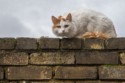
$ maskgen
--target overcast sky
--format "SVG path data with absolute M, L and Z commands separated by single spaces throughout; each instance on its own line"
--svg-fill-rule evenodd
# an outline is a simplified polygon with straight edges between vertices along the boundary
M 0 0 L 0 37 L 39 37 L 44 36 L 55 37 L 53 33 L 52 32 L 51 25 L 52 27 L 51 16 L 53 15 L 57 16 L 60 15 L 64 14 L 64 13 L 80 9 L 85 8 L 87 8 L 95 10 L 103 13 L 109 17 L 113 22 L 115 26 L 117 33 L 119 37 L 124 37 L 125 35 L 125 0 Z

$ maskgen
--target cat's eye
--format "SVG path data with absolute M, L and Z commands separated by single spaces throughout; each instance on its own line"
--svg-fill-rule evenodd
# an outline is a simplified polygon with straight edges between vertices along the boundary
M 69 27 L 69 25 L 64 25 L 65 28 Z
M 57 28 L 61 28 L 61 26 L 56 26 Z

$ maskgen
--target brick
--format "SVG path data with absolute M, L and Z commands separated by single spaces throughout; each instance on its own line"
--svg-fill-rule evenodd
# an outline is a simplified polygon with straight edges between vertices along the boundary
M 68 64 L 74 64 L 75 62 L 74 53 L 72 52 L 43 52 L 41 53 L 35 53 L 31 54 L 30 59 L 30 64 L 34 64 L 45 65 L 54 65 L 63 64 L 61 65 Z
M 26 66 L 22 67 L 10 67 L 6 68 L 6 75 L 5 76 L 7 80 L 45 80 L 53 78 L 52 77 L 52 71 L 51 67 L 37 66 L 31 66 L 25 67 Z
M 84 67 L 86 66 L 82 67 L 62 67 L 60 66 L 56 68 L 55 71 L 55 77 L 53 78 L 58 79 L 96 79 L 97 77 L 97 68 L 95 67 Z
M 100 82 L 98 83 L 122 83 L 124 82 L 112 81 L 102 81 Z
M 75 83 L 121 83 L 123 82 L 114 81 L 116 82 L 110 81 L 78 81 Z
M 0 52 L 0 65 L 27 65 L 28 63 L 28 54 L 21 52 L 17 53 L 11 52 Z
M 4 72 L 2 68 L 0 66 L 0 79 L 3 79 L 3 76 Z
M 59 39 L 57 38 L 40 38 L 39 41 L 39 48 L 42 49 L 59 49 Z
M 19 82 L 13 81 L 0 81 L 0 83 L 17 83 Z
M 13 49 L 15 48 L 16 40 L 13 38 L 0 38 L 0 49 L 8 50 Z
M 106 48 L 109 49 L 125 49 L 125 38 L 110 38 L 112 39 L 108 39 L 106 42 Z
M 75 83 L 100 83 L 97 81 L 78 81 Z
M 53 82 L 44 81 L 40 82 L 42 81 L 38 82 L 29 82 L 32 83 L 51 83 Z
M 89 39 L 88 38 L 84 40 L 84 43 L 82 47 L 84 48 L 82 49 L 99 49 L 97 50 L 101 49 L 99 50 L 104 49 L 104 40 L 102 39 L 97 39 L 93 38 Z
M 18 83 L 32 83 L 29 81 L 18 81 Z
M 99 79 L 112 80 L 125 80 L 125 66 L 112 66 L 108 65 L 110 66 L 103 66 L 99 67 Z
M 125 53 L 120 53 L 120 62 L 123 64 L 125 64 Z
M 21 50 L 33 50 L 37 49 L 37 40 L 34 38 L 17 38 L 17 42 L 16 49 Z
M 52 82 L 44 81 L 37 81 L 39 82 L 33 81 L 35 82 L 29 82 L 32 83 L 50 83 Z
M 82 46 L 81 42 L 82 44 L 81 39 L 73 38 L 65 38 L 61 40 L 61 48 L 64 49 L 81 49 L 81 44 Z
M 68 81 L 54 81 L 52 82 L 49 83 L 74 83 L 76 82 Z
M 54 81 L 42 82 L 30 82 L 33 83 L 74 83 L 76 82 L 68 81 L 62 81 L 64 80 L 59 81 L 53 80 Z
M 51 83 L 53 82 L 45 81 L 37 81 L 39 82 L 33 81 L 35 82 L 29 82 L 32 83 Z
M 82 52 L 76 53 L 76 64 L 118 64 L 119 62 L 119 58 L 118 53 L 114 52 L 102 52 L 96 51 L 90 52 L 91 51 L 87 52 Z

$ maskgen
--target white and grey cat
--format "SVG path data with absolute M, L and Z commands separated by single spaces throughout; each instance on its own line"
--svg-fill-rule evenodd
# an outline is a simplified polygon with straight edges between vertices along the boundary
M 117 35 L 113 24 L 112 21 L 103 14 L 89 9 L 83 9 L 85 10 L 80 11 L 82 10 L 78 11 L 72 12 L 63 16 L 59 16 L 57 19 L 55 16 L 52 16 L 53 28 L 53 33 L 58 36 L 63 37 L 73 38 L 82 37 L 82 34 L 83 36 L 86 32 L 93 33 L 101 33 L 97 35 L 103 34 L 105 34 L 107 38 L 112 38 L 117 37 Z M 90 33 L 89 35 L 91 35 Z M 103 36 L 105 35 L 101 35 Z

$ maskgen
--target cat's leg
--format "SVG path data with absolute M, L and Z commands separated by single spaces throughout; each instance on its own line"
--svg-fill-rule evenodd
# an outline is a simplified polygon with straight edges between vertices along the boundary
M 110 38 L 110 36 L 104 33 L 96 33 L 96 37 L 100 39 L 106 39 Z
M 111 38 L 107 35 L 102 33 L 97 33 L 99 32 L 95 33 L 97 32 L 86 32 L 86 33 L 80 36 L 79 38 L 93 38 L 106 39 Z
M 110 38 L 109 34 L 107 34 L 105 33 L 109 26 L 108 27 L 105 23 L 105 27 L 103 23 L 103 25 L 99 23 L 95 23 L 94 22 L 90 23 L 87 27 L 88 31 L 92 33 L 93 34 L 88 35 L 92 38 L 97 38 L 102 39 L 106 39 Z
M 87 32 L 83 34 L 82 35 L 83 38 L 96 38 L 96 35 L 94 29 L 95 28 L 94 23 L 89 23 L 87 27 Z
M 100 20 L 99 19 L 97 23 L 99 24 L 97 24 L 95 29 L 96 33 L 96 36 L 101 39 L 105 39 L 113 37 L 112 35 L 114 34 L 111 32 L 116 31 L 112 29 L 114 29 L 114 25 L 112 23 L 108 18 L 104 17 L 103 16 Z
M 96 38 L 96 34 L 92 32 L 87 32 L 82 35 L 81 34 L 81 38 Z

